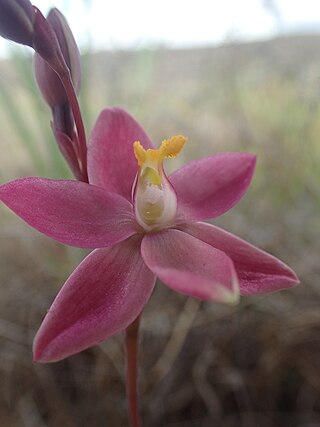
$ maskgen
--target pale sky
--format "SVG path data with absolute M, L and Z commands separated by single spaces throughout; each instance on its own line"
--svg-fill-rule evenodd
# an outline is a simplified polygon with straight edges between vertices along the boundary
M 269 37 L 292 28 L 298 28 L 317 25 L 320 30 L 320 0 L 274 0 L 280 19 L 268 11 L 263 5 L 266 0 L 138 0 L 33 0 L 35 4 L 45 13 L 53 6 L 58 7 L 66 16 L 80 46 L 85 46 L 90 39 L 94 48 L 101 49 L 134 48 L 162 45 L 173 47 L 182 47 L 207 44 L 212 45 L 225 41 L 236 40 L 250 40 Z M 8 49 L 9 43 L 0 39 L 0 53 Z

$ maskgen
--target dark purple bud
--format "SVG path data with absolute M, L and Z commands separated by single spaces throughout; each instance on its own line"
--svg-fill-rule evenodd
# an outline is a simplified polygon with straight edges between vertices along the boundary
M 74 131 L 74 121 L 70 105 L 68 102 L 67 102 L 56 104 L 53 108 L 52 106 L 52 111 L 53 121 L 55 129 L 57 129 L 65 133 L 71 137 L 73 137 Z
M 76 93 L 78 93 L 80 89 L 81 79 L 81 66 L 80 53 L 74 37 L 72 32 L 65 17 L 57 8 L 52 8 L 47 17 L 48 22 L 50 23 L 55 32 L 58 39 L 59 43 L 63 56 L 70 71 L 73 83 Z
M 54 32 L 59 44 L 64 59 L 69 69 L 76 93 L 80 90 L 81 76 L 80 54 L 76 42 L 65 18 L 57 9 L 53 9 L 48 13 L 47 21 Z M 59 77 L 48 64 L 44 59 L 42 55 L 36 53 L 35 58 L 35 74 L 36 80 L 44 98 L 49 105 L 53 108 L 68 101 L 67 95 Z
M 33 46 L 35 11 L 29 0 L 0 0 L 0 35 L 5 38 L 26 45 Z
M 76 179 L 81 180 L 83 179 L 82 173 L 79 166 L 79 162 L 78 158 L 73 142 L 69 136 L 63 132 L 62 132 L 55 127 L 54 123 L 52 123 L 52 129 L 59 148 L 61 152 L 66 160 Z
M 56 34 L 54 30 L 50 24 L 46 19 L 38 8 L 34 6 L 35 14 L 34 30 L 33 47 L 36 52 L 61 76 L 68 73 L 68 69 L 62 53 L 60 47 Z

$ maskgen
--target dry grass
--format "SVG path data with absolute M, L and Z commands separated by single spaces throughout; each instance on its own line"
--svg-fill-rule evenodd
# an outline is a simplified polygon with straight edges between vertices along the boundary
M 302 284 L 295 289 L 271 295 L 243 299 L 239 306 L 230 308 L 216 304 L 203 303 L 175 294 L 160 283 L 146 308 L 142 321 L 141 372 L 141 403 L 145 426 L 188 427 L 256 427 L 320 427 L 320 263 L 319 123 L 320 119 L 318 84 L 320 75 L 319 44 L 318 38 L 298 38 L 257 44 L 192 51 L 169 52 L 165 51 L 103 54 L 85 59 L 92 71 L 87 79 L 84 101 L 89 128 L 100 109 L 106 104 L 121 105 L 130 110 L 139 118 L 155 141 L 181 132 L 190 138 L 183 157 L 176 160 L 183 162 L 219 151 L 244 150 L 258 154 L 257 172 L 252 186 L 238 206 L 215 222 L 278 256 L 294 268 L 300 276 Z M 0 304 L 0 425 L 6 427 L 71 426 L 119 427 L 127 425 L 123 377 L 123 344 L 121 336 L 66 360 L 52 365 L 33 365 L 31 355 L 32 339 L 47 309 L 64 280 L 85 254 L 81 250 L 66 248 L 41 236 L 1 207 L 0 252 L 1 299 Z M 2 181 L 34 172 L 26 156 L 19 156 L 20 170 L 15 165 L 11 146 L 8 154 L 3 152 Z M 6 129 L 7 142 L 15 132 L 8 122 Z

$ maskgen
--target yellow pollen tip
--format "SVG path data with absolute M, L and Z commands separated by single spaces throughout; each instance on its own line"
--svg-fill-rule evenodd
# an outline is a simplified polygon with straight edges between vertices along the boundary
M 187 141 L 187 138 L 181 135 L 176 135 L 178 136 L 174 136 L 169 139 L 165 140 L 163 140 L 161 145 L 159 149 L 160 154 L 162 159 L 167 158 L 175 158 L 180 152 L 184 146 Z
M 138 165 L 140 166 L 144 165 L 143 164 L 146 160 L 146 151 L 143 147 L 141 143 L 138 141 L 133 142 L 134 154 L 138 162 Z
M 160 148 L 156 150 L 150 149 L 145 150 L 140 142 L 136 141 L 133 143 L 134 153 L 140 167 L 147 161 L 154 163 L 161 161 L 166 158 L 175 158 L 180 152 L 184 146 L 187 141 L 187 138 L 181 135 L 178 135 L 162 141 Z

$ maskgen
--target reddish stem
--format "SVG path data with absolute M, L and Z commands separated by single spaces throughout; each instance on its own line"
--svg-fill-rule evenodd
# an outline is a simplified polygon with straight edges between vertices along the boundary
M 77 131 L 80 148 L 81 168 L 82 169 L 83 181 L 88 182 L 87 163 L 87 148 L 85 131 L 81 113 L 80 108 L 77 97 L 75 92 L 70 73 L 66 74 L 60 75 L 60 78 L 64 86 L 72 111 Z
M 130 426 L 133 427 L 141 427 L 141 420 L 139 410 L 137 377 L 138 379 L 138 354 L 139 344 L 138 340 L 140 319 L 140 314 L 133 323 L 127 327 L 126 332 L 125 340 L 126 346 L 126 390 L 129 414 Z

